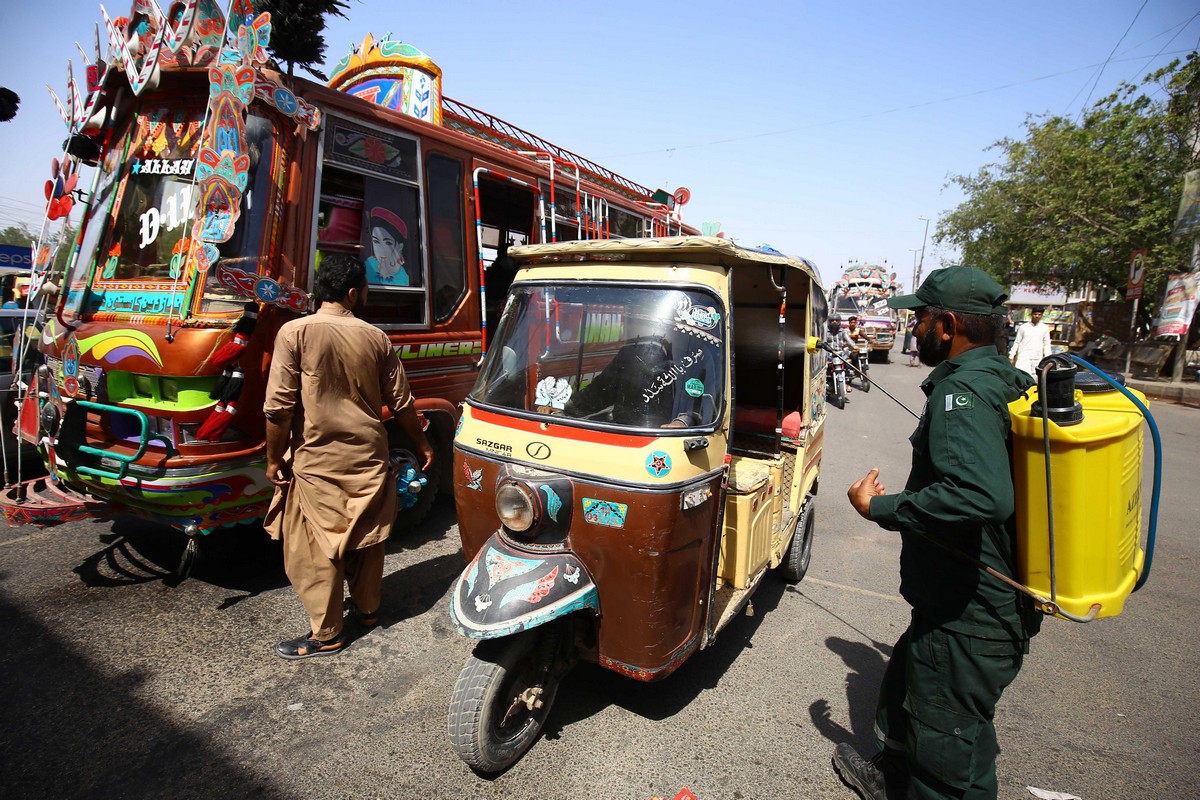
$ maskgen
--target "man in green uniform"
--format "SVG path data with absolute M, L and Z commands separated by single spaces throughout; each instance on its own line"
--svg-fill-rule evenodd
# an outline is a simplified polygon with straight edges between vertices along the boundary
M 882 750 L 868 761 L 846 743 L 838 745 L 832 762 L 845 782 L 869 800 L 902 800 L 912 788 L 919 799 L 996 800 L 995 758 L 998 750 L 993 720 L 997 699 L 1017 675 L 1041 617 L 1023 596 L 954 553 L 966 555 L 1010 577 L 1014 575 L 1014 492 L 1011 471 L 1010 421 L 1007 406 L 1033 383 L 1027 374 L 1013 367 L 996 347 L 997 332 L 1004 323 L 1006 294 L 992 278 L 978 269 L 958 266 L 933 271 L 914 294 L 889 299 L 889 307 L 912 309 L 918 317 L 913 339 L 922 361 L 934 368 L 920 386 L 929 399 L 911 440 L 913 451 L 911 471 L 903 492 L 887 495 L 875 468 L 848 490 L 849 501 L 863 517 L 901 535 L 901 593 L 912 607 L 912 622 L 896 644 L 882 682 L 875 727 Z

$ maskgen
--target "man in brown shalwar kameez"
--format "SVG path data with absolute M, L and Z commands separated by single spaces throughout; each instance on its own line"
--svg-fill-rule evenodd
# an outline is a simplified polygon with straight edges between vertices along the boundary
M 364 267 L 350 256 L 330 255 L 323 260 L 316 281 L 317 313 L 284 324 L 277 335 L 265 397 L 267 475 L 277 488 L 264 525 L 273 538 L 283 538 L 285 570 L 310 617 L 310 630 L 303 636 L 277 644 L 276 653 L 287 660 L 335 654 L 345 647 L 343 582 L 347 582 L 360 622 L 368 627 L 378 621 L 385 544 L 396 512 L 395 477 L 389 468 L 388 442 L 381 414 L 385 404 L 419 452 L 425 470 L 432 464 L 433 452 L 421 429 L 405 374 L 385 333 L 352 315 L 368 293 Z

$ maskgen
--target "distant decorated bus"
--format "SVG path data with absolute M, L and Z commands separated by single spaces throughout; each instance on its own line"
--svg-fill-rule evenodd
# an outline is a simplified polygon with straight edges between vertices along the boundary
M 213 0 L 179 2 L 164 15 L 153 0 L 136 0 L 128 17 L 104 19 L 108 55 L 101 56 L 99 27 L 85 87 L 69 77 L 66 99 L 58 104 L 70 135 L 67 152 L 54 162 L 48 216 L 66 216 L 84 188 L 76 242 L 45 241 L 35 251 L 30 310 L 40 327 L 41 368 L 22 378 L 19 434 L 41 450 L 50 479 L 7 486 L 2 505 L 10 523 L 53 523 L 113 508 L 172 525 L 194 537 L 263 515 L 273 490 L 265 475 L 263 396 L 275 335 L 282 323 L 313 310 L 310 292 L 322 259 L 329 253 L 351 253 L 365 262 L 371 291 L 362 317 L 387 332 L 407 372 L 431 441 L 440 456 L 419 495 L 401 485 L 403 514 L 419 517 L 438 489 L 450 489 L 451 444 L 462 401 L 472 385 L 513 275 L 506 249 L 528 243 L 685 233 L 668 194 L 650 190 L 497 118 L 442 96 L 442 71 L 426 54 L 405 43 L 368 37 L 337 65 L 326 87 L 266 69 L 269 20 L 238 0 L 228 20 Z M 75 250 L 64 274 L 51 269 L 59 246 Z M 411 447 L 393 424 L 390 446 L 401 455 Z M 91 167 L 90 189 L 79 179 Z
M 844 267 L 842 276 L 833 285 L 829 296 L 830 313 L 840 315 L 844 322 L 851 315 L 856 316 L 870 345 L 872 356 L 886 363 L 896 339 L 899 321 L 896 311 L 887 307 L 886 301 L 899 293 L 900 287 L 894 272 L 889 273 L 880 265 L 855 263 Z

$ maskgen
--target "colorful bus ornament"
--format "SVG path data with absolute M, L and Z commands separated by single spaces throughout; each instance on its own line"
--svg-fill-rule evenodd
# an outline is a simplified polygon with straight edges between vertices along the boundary
M 462 403 L 475 382 L 489 329 L 501 320 L 512 272 L 504 269 L 508 247 L 550 240 L 623 238 L 694 233 L 646 187 L 488 113 L 443 96 L 441 70 L 428 55 L 409 44 L 367 35 L 338 65 L 326 86 L 295 77 L 285 85 L 265 63 L 271 18 L 236 0 L 228 18 L 215 0 L 184 0 L 165 15 L 153 0 L 134 0 L 125 18 L 102 13 L 108 52 L 102 55 L 100 31 L 82 72 L 69 66 L 64 101 L 54 98 L 78 157 L 71 167 L 60 155 L 58 176 L 77 175 L 78 235 L 66 264 L 55 266 L 55 242 L 39 242 L 34 272 L 47 285 L 38 347 L 41 367 L 20 376 L 19 436 L 40 450 L 49 478 L 7 486 L 0 507 L 10 523 L 46 524 L 116 510 L 167 524 L 194 536 L 262 517 L 273 490 L 265 475 L 264 392 L 275 336 L 282 323 L 313 310 L 310 293 L 323 256 L 349 253 L 366 263 L 371 290 L 359 316 L 385 331 L 406 370 L 437 459 L 431 470 L 405 483 L 425 488 L 403 499 L 401 517 L 412 523 L 453 483 L 451 446 Z M 694 307 L 678 322 L 697 338 L 708 337 L 715 320 L 708 308 Z M 559 316 L 564 335 L 580 324 L 579 310 L 563 306 Z M 623 510 L 595 510 L 598 524 L 622 524 Z M 413 449 L 387 419 L 392 450 Z M 50 187 L 50 199 L 71 198 L 64 182 Z M 621 309 L 613 310 L 610 329 L 621 326 Z

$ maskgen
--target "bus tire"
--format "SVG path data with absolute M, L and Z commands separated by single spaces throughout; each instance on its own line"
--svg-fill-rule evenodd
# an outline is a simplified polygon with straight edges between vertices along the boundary
M 438 495 L 441 478 L 441 471 L 444 458 L 435 445 L 435 451 L 438 455 L 428 469 L 423 472 L 428 482 L 417 496 L 416 504 L 405 508 L 398 505 L 393 524 L 393 532 L 403 534 L 410 532 L 418 526 L 429 514 Z

